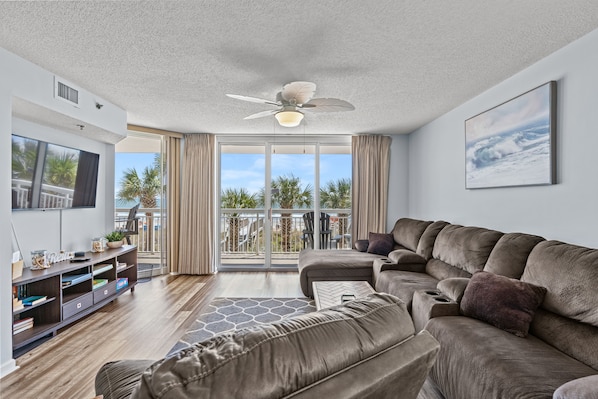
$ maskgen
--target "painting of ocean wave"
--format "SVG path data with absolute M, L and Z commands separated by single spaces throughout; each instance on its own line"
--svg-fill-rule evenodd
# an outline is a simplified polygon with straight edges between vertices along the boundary
M 466 144 L 466 189 L 479 188 L 549 184 L 554 183 L 554 160 L 555 100 L 556 82 L 550 82 L 474 117 L 465 122 Z

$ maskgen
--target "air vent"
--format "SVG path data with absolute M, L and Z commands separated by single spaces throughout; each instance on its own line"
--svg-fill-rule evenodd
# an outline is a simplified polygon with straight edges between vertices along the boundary
M 61 81 L 55 76 L 55 92 L 54 94 L 55 98 L 69 103 L 74 106 L 79 107 L 79 90 L 76 89 L 67 84 L 63 81 Z

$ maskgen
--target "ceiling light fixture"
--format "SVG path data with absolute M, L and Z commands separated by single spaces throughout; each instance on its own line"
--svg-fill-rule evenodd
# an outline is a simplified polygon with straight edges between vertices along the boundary
M 275 118 L 277 119 L 279 124 L 284 127 L 295 127 L 299 125 L 304 117 L 304 116 L 301 112 L 294 110 L 284 110 L 275 114 Z

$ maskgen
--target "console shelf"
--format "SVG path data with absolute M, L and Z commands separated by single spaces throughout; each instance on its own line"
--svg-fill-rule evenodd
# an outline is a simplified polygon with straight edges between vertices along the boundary
M 129 290 L 133 293 L 137 280 L 137 247 L 128 245 L 115 249 L 111 249 L 98 253 L 87 252 L 84 257 L 89 259 L 82 262 L 63 261 L 53 264 L 49 269 L 39 270 L 24 269 L 22 276 L 12 281 L 13 291 L 23 297 L 37 295 L 48 297 L 45 301 L 13 311 L 13 322 L 23 319 L 33 319 L 33 326 L 13 335 L 13 357 L 17 357 L 34 347 L 37 341 L 41 343 L 42 339 L 54 336 L 58 330 L 91 313 L 106 305 L 122 294 Z M 128 286 L 116 290 L 117 280 L 127 278 Z M 108 280 L 101 286 L 94 288 L 93 280 Z M 127 265 L 119 269 L 118 264 Z

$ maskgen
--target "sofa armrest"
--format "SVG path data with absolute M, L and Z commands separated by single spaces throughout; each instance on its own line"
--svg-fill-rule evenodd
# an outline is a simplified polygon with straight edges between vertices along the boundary
M 553 394 L 553 399 L 598 399 L 598 374 L 576 379 L 568 382 L 560 386 Z
M 440 281 L 437 285 L 437 289 L 443 294 L 455 302 L 460 303 L 463 296 L 465 290 L 469 282 L 469 278 L 456 277 L 452 278 L 448 278 Z
M 459 304 L 443 295 L 439 291 L 431 290 L 420 290 L 414 292 L 412 303 L 412 317 L 416 331 L 420 331 L 424 329 L 429 320 L 436 317 L 449 316 L 457 316 L 460 314 L 459 309 Z
M 145 370 L 155 362 L 154 360 L 120 360 L 104 364 L 96 374 L 95 385 L 96 395 L 103 395 L 103 399 L 121 399 L 130 397 L 134 389 L 139 383 L 141 376 Z
M 418 255 L 408 250 L 400 249 L 391 252 L 388 258 L 380 258 L 373 261 L 372 282 L 374 287 L 376 287 L 376 283 L 381 273 L 387 270 L 394 270 L 416 272 L 425 272 L 425 260 Z M 394 259 L 398 259 L 402 262 L 397 263 Z M 393 259 L 389 258 L 393 254 Z M 422 260 L 424 263 L 420 263 Z
M 368 246 L 369 248 L 369 240 L 365 239 L 360 239 L 362 240 L 356 240 L 354 243 L 354 249 L 355 249 L 360 252 L 367 252 Z
M 389 253 L 388 256 L 389 259 L 397 265 L 392 267 L 393 270 L 398 270 L 420 272 L 425 272 L 426 259 L 412 251 L 405 249 L 398 249 Z

